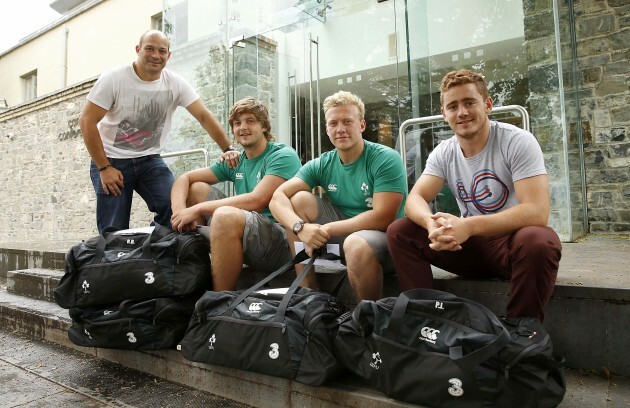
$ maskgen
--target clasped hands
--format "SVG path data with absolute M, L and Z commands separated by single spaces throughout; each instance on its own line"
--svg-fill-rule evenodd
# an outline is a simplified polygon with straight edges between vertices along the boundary
M 462 249 L 461 245 L 469 238 L 471 234 L 464 219 L 455 216 L 451 214 L 438 212 L 432 215 L 428 226 L 429 238 L 431 242 L 430 248 L 437 251 L 458 251 Z

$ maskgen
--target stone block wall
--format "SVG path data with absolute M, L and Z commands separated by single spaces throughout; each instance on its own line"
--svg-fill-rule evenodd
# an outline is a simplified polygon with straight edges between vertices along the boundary
M 630 3 L 626 0 L 575 0 L 574 5 L 580 104 L 584 145 L 584 160 L 587 190 L 588 219 L 590 232 L 630 233 L 630 108 L 630 13 Z
M 78 123 L 79 116 L 85 102 L 85 98 L 93 84 L 91 80 L 38 99 L 31 103 L 21 105 L 0 114 L 0 229 L 0 245 L 7 247 L 22 245 L 34 245 L 40 243 L 58 246 L 60 242 L 73 243 L 97 234 L 95 215 L 95 198 L 89 175 L 90 158 L 82 139 Z M 132 226 L 147 226 L 153 218 L 140 198 L 136 197 L 133 210 Z

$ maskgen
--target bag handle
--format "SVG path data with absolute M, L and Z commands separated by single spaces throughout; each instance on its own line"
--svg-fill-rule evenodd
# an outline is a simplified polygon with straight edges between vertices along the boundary
M 293 295 L 297 290 L 299 285 L 307 275 L 313 268 L 315 259 L 320 258 L 330 260 L 337 260 L 341 258 L 338 255 L 326 252 L 324 248 L 314 251 L 308 263 L 298 277 L 293 282 L 284 296 L 273 321 L 279 323 L 283 321 L 285 316 L 286 310 Z M 340 280 L 337 284 L 334 290 L 337 293 L 340 288 L 343 280 Z
M 315 250 L 300 275 L 294 280 L 284 296 L 273 320 L 275 322 L 282 322 L 284 318 L 289 303 L 293 295 L 297 290 L 299 285 L 314 267 L 314 262 L 317 258 L 321 258 L 331 260 L 337 260 L 341 258 L 338 255 L 330 253 L 324 253 L 320 250 Z M 304 249 L 302 250 L 294 258 L 279 269 L 240 294 L 225 312 L 223 316 L 230 316 L 238 305 L 247 297 L 264 285 L 276 277 L 293 268 L 297 264 L 309 258 Z M 335 289 L 338 291 L 342 281 L 340 281 Z
M 464 356 L 462 346 L 450 347 L 449 352 L 450 358 L 463 369 L 471 369 L 494 355 L 512 340 L 508 331 L 495 315 L 488 309 L 482 305 L 464 298 L 458 297 L 450 293 L 429 289 L 414 289 L 401 293 L 396 302 L 392 311 L 387 331 L 386 336 L 392 339 L 396 339 L 410 300 L 414 300 L 418 299 L 427 300 L 457 301 L 471 305 L 481 310 L 485 315 L 489 317 L 493 325 L 500 328 L 500 333 L 496 335 L 495 339 L 479 349 Z
M 92 262 L 89 264 L 96 264 L 101 263 L 107 243 L 106 236 L 120 230 L 113 227 L 106 227 L 99 235 L 99 237 Z M 151 249 L 150 251 L 151 240 L 153 233 L 143 242 L 142 249 L 142 257 L 146 259 L 152 259 Z
M 289 261 L 277 270 L 268 275 L 268 276 L 251 287 L 243 291 L 232 303 L 223 314 L 225 316 L 230 316 L 238 305 L 247 297 L 270 281 L 275 278 L 283 274 L 294 267 L 294 265 L 302 262 L 307 259 L 306 251 L 302 250 L 293 259 Z M 314 262 L 315 257 L 313 256 L 309 262 L 310 263 Z

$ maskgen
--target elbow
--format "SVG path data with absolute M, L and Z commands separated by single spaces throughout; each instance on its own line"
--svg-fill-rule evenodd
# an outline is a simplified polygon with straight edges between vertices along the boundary
M 251 201 L 249 210 L 254 211 L 260 213 L 264 210 L 271 205 L 271 200 L 268 198 L 260 197 L 254 197 Z

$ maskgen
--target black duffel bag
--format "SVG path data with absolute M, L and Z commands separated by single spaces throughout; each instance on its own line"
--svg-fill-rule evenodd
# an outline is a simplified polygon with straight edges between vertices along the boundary
M 566 383 L 563 366 L 564 359 L 554 351 L 551 339 L 549 334 L 540 321 L 532 317 L 513 318 L 501 320 L 510 333 L 512 341 L 499 352 L 499 373 L 498 396 L 495 401 L 495 407 L 555 407 L 560 404 L 566 391 Z
M 186 330 L 196 302 L 202 294 L 198 293 L 180 297 L 157 298 L 148 300 L 126 300 L 117 305 L 106 307 L 70 308 L 69 313 L 72 320 L 72 325 L 68 332 L 68 337 L 73 343 L 81 346 L 133 350 L 155 350 L 175 348 L 179 343 Z
M 226 291 L 220 292 L 208 292 L 198 301 L 188 329 L 181 343 L 182 354 L 188 360 L 237 368 L 290 379 L 313 386 L 320 385 L 337 375 L 343 368 L 333 355 L 332 346 L 337 327 L 337 318 L 343 311 L 333 295 L 297 286 L 313 267 L 314 256 L 284 294 L 271 291 L 255 292 L 272 279 L 288 271 L 294 271 L 294 264 L 306 259 L 303 250 L 295 259 L 245 291 L 239 292 Z
M 65 273 L 54 292 L 55 301 L 63 308 L 81 307 L 113 304 L 126 300 L 135 300 L 169 296 L 179 296 L 210 288 L 211 281 L 208 242 L 196 232 L 180 233 L 156 224 L 154 228 L 148 232 L 133 230 L 117 230 L 107 228 L 99 235 L 74 246 L 66 255 Z
M 518 399 L 511 400 L 512 393 L 506 391 L 509 382 L 524 377 L 523 373 L 501 362 L 501 358 L 519 364 L 515 355 L 526 351 L 515 346 L 510 332 L 492 312 L 478 303 L 444 292 L 428 289 L 417 289 L 401 293 L 399 297 L 386 298 L 378 301 L 362 301 L 351 315 L 345 315 L 334 343 L 335 351 L 340 361 L 349 369 L 389 396 L 428 407 L 486 407 L 507 406 L 511 407 L 530 406 L 542 407 L 555 406 L 562 400 L 564 389 L 547 400 L 537 401 L 537 405 L 522 404 L 531 400 L 531 395 Z M 546 388 L 551 386 L 545 382 L 532 381 L 527 384 L 536 388 Z M 519 391 L 541 395 L 545 393 L 522 386 Z M 535 365 L 535 370 L 548 371 L 552 368 L 546 365 Z M 506 371 L 518 374 L 511 380 L 505 380 Z M 505 352 L 511 346 L 513 351 Z

